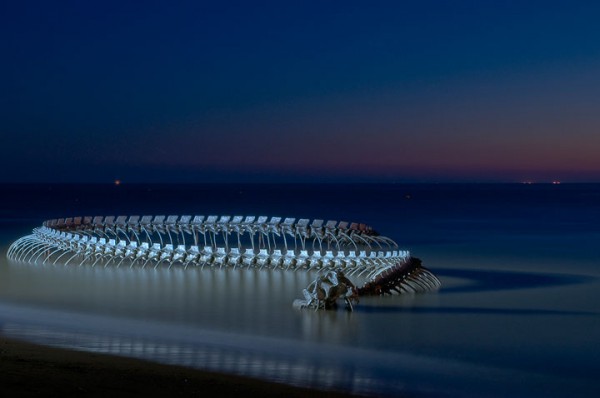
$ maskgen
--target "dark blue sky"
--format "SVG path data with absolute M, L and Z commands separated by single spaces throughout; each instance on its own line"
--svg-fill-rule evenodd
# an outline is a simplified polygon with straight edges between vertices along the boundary
M 0 181 L 23 182 L 37 181 L 108 182 L 113 180 L 182 182 L 223 181 L 416 181 L 600 181 L 600 3 L 591 1 L 388 1 L 169 2 L 165 1 L 23 1 L 4 1 L 0 6 L 0 137 Z

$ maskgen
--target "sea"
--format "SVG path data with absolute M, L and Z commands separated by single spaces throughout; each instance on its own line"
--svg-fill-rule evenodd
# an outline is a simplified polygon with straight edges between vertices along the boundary
M 439 397 L 600 397 L 600 184 L 194 184 L 0 184 L 0 335 L 55 347 L 117 355 L 268 380 L 286 384 L 370 396 Z M 30 264 L 9 261 L 5 255 L 10 244 L 48 219 L 100 215 L 260 215 L 366 223 L 421 260 L 443 283 L 437 292 L 362 298 L 351 313 L 342 307 L 334 311 L 299 310 L 291 305 L 316 275 L 302 271 L 161 267 Z

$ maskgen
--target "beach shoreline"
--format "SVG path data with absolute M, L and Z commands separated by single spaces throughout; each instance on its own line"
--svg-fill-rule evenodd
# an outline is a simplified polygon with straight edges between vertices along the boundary
M 52 394 L 76 394 L 80 396 L 146 396 L 224 396 L 235 395 L 268 397 L 273 396 L 302 397 L 309 395 L 315 397 L 341 397 L 350 395 L 338 392 L 313 390 L 239 376 L 200 370 L 178 366 L 166 365 L 137 359 L 43 346 L 0 336 L 0 391 L 7 396 L 36 396 Z

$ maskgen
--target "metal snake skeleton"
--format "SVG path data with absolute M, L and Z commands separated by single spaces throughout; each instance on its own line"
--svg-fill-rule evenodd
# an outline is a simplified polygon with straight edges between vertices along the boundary
M 338 279 L 350 283 L 350 292 L 345 296 L 347 304 L 351 293 L 357 295 L 377 295 L 434 290 L 440 286 L 439 280 L 406 250 L 400 250 L 393 240 L 381 235 L 365 224 L 331 221 L 285 218 L 259 216 L 167 216 L 158 216 L 80 217 L 47 220 L 39 227 L 34 229 L 32 234 L 20 238 L 9 247 L 7 255 L 13 261 L 58 264 L 125 265 L 158 266 L 162 264 L 201 267 L 215 267 L 283 269 L 295 271 L 318 271 L 320 275 L 311 292 L 305 289 L 305 307 L 326 308 L 322 291 L 316 288 L 325 280 L 331 291 L 339 291 Z M 346 277 L 366 275 L 368 282 L 357 290 Z M 331 303 L 332 296 L 326 298 Z

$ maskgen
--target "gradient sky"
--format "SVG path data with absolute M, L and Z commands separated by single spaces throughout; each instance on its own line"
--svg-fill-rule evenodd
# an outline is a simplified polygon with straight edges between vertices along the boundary
M 5 1 L 0 4 L 0 182 L 110 182 L 117 178 L 127 182 L 284 181 L 506 182 L 527 180 L 581 182 L 600 181 L 600 1 L 237 1 Z

